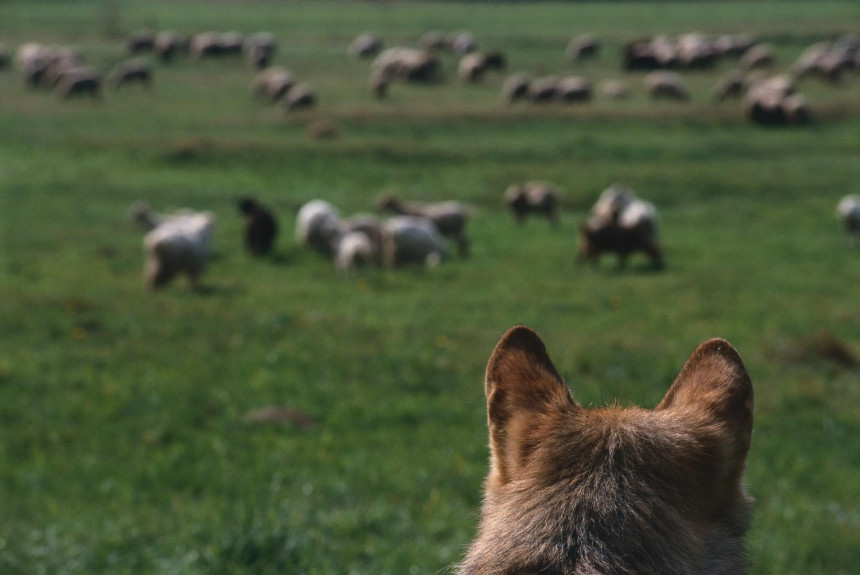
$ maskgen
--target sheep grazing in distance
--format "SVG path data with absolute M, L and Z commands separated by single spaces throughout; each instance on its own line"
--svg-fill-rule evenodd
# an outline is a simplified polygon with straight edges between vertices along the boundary
M 385 99 L 387 95 L 390 82 L 388 76 L 383 72 L 375 69 L 371 74 L 369 82 L 369 86 L 372 93 L 376 99 L 381 100 Z
M 269 66 L 277 49 L 277 43 L 272 34 L 265 32 L 260 32 L 247 37 L 242 44 L 242 49 L 252 67 L 259 69 L 263 69 Z
M 378 74 L 390 81 L 395 79 L 408 82 L 437 82 L 440 78 L 440 66 L 437 57 L 429 50 L 419 50 L 408 48 L 390 48 L 380 53 L 374 60 L 371 66 L 372 74 Z
M 332 243 L 339 234 L 340 213 L 333 205 L 323 200 L 312 200 L 301 207 L 297 215 L 296 226 L 296 238 L 302 244 L 318 252 L 328 256 L 332 255 Z
M 58 95 L 63 99 L 68 99 L 73 96 L 78 95 L 87 95 L 94 99 L 101 99 L 101 76 L 99 72 L 93 68 L 89 67 L 78 67 L 65 72 L 56 87 Z
M 549 102 L 555 100 L 557 96 L 557 85 L 559 80 L 558 76 L 552 75 L 535 79 L 530 83 L 527 96 L 530 101 L 536 103 L 540 103 Z
M 580 77 L 566 77 L 558 81 L 556 85 L 556 97 L 563 102 L 586 102 L 592 100 L 592 88 L 590 83 L 586 80 Z
M 174 32 L 160 32 L 155 36 L 154 50 L 156 54 L 163 62 L 168 63 L 173 59 L 180 50 L 183 44 L 183 40 Z
M 243 39 L 241 34 L 237 32 L 215 33 L 217 32 L 205 32 L 195 35 L 191 40 L 189 46 L 189 51 L 192 56 L 196 58 L 213 57 L 229 55 L 238 55 L 242 53 Z
M 838 203 L 836 212 L 844 230 L 849 245 L 854 246 L 860 245 L 860 194 L 850 194 L 843 197 Z
M 624 100 L 630 98 L 630 91 L 626 83 L 620 80 L 604 80 L 599 87 L 600 93 L 608 98 L 618 100 Z
M 449 43 L 452 53 L 462 56 L 476 51 L 478 47 L 477 41 L 472 33 L 464 31 L 453 33 L 449 39 Z
M 656 71 L 650 73 L 645 77 L 643 82 L 646 90 L 652 99 L 666 99 L 678 101 L 687 101 L 689 98 L 689 93 L 680 76 L 676 73 L 663 71 Z
M 118 63 L 108 76 L 108 80 L 115 90 L 124 85 L 139 83 L 147 88 L 151 88 L 152 82 L 152 73 L 150 67 L 145 61 L 138 59 L 133 59 Z
M 283 109 L 290 112 L 310 108 L 316 105 L 317 99 L 316 93 L 308 83 L 300 83 L 287 90 L 286 94 L 282 97 Z
M 771 67 L 775 62 L 775 57 L 772 48 L 766 44 L 759 44 L 752 47 L 744 53 L 739 62 L 743 68 L 750 70 Z
M 502 99 L 505 103 L 510 104 L 527 98 L 532 78 L 529 74 L 521 73 L 517 73 L 507 78 L 503 83 L 501 95 Z
M 832 83 L 837 83 L 841 80 L 843 70 L 855 68 L 855 59 L 860 50 L 860 46 L 856 38 L 852 40 L 850 36 L 836 41 L 832 45 L 828 42 L 821 42 L 808 47 L 798 58 L 792 66 L 793 74 L 799 79 L 808 76 L 814 76 Z
M 739 58 L 746 52 L 758 43 L 756 39 L 752 35 L 746 34 L 727 34 L 719 36 L 715 41 L 713 45 L 715 51 L 719 56 L 723 56 Z
M 733 70 L 723 77 L 718 82 L 714 87 L 712 92 L 714 101 L 720 102 L 730 98 L 741 98 L 747 87 L 747 81 L 745 76 L 740 70 Z
M 558 194 L 551 184 L 544 182 L 527 182 L 523 184 L 512 184 L 505 192 L 505 202 L 512 213 L 517 224 L 521 225 L 528 214 L 533 213 L 545 216 L 553 226 L 558 225 Z
M 392 195 L 388 194 L 379 198 L 377 206 L 381 210 L 387 210 L 399 215 L 419 217 L 425 218 L 431 221 L 442 235 L 454 241 L 457 245 L 461 256 L 466 257 L 469 252 L 469 242 L 466 232 L 466 227 L 469 217 L 468 210 L 459 202 L 451 201 L 432 203 L 405 202 Z
M 580 242 L 579 259 L 589 260 L 596 264 L 603 253 L 614 253 L 618 255 L 619 266 L 623 268 L 630 254 L 641 251 L 649 255 L 655 267 L 662 267 L 662 254 L 658 240 L 657 211 L 653 204 L 637 198 L 633 190 L 622 184 L 614 184 L 602 192 L 591 211 L 591 217 L 580 227 Z
M 449 41 L 444 32 L 434 30 L 424 33 L 419 39 L 417 45 L 424 50 L 445 50 L 450 49 L 451 46 Z
M 411 216 L 395 216 L 385 222 L 382 228 L 383 261 L 387 267 L 397 267 L 405 265 L 422 265 L 428 267 L 433 267 L 439 264 L 446 255 L 445 240 L 439 232 L 433 222 L 426 218 Z
M 505 58 L 503 54 L 499 52 L 481 53 L 473 52 L 464 56 L 460 61 L 458 68 L 458 75 L 461 80 L 468 82 L 477 82 L 481 80 L 486 72 L 490 70 L 502 70 L 505 66 Z
M 807 123 L 810 119 L 810 112 L 804 98 L 797 93 L 793 79 L 785 74 L 753 82 L 748 89 L 744 99 L 744 105 L 746 116 L 753 122 L 765 125 L 779 125 Z
M 55 88 L 67 72 L 83 67 L 85 62 L 82 56 L 74 50 L 69 48 L 61 48 L 48 51 L 45 58 L 45 65 L 39 80 L 39 85 L 51 89 Z
M 145 52 L 149 52 L 153 50 L 155 46 L 155 34 L 152 30 L 145 29 L 136 31 L 129 35 L 125 42 L 127 52 L 131 55 L 136 55 Z
M 369 265 L 380 263 L 382 255 L 382 224 L 375 216 L 368 214 L 357 214 L 339 222 L 337 233 L 332 242 L 336 270 L 343 275 L 349 275 L 354 272 Z
M 598 53 L 600 45 L 596 38 L 590 34 L 582 34 L 571 39 L 567 48 L 567 58 L 571 63 L 587 58 L 595 57 Z
M 591 218 L 603 224 L 610 225 L 617 224 L 621 214 L 626 208 L 636 200 L 636 196 L 632 189 L 621 183 L 614 183 L 602 192 L 598 198 L 591 211 Z
M 356 59 L 360 59 L 372 57 L 376 55 L 382 50 L 383 44 L 381 40 L 372 34 L 365 33 L 358 36 L 351 42 L 348 48 L 348 54 Z
M 237 206 L 244 219 L 244 233 L 245 245 L 250 254 L 254 256 L 264 256 L 271 252 L 278 232 L 278 225 L 274 214 L 251 197 L 242 197 L 238 202 Z
M 292 73 L 284 68 L 280 67 L 271 67 L 257 74 L 252 83 L 253 92 L 260 98 L 268 102 L 273 103 L 281 99 L 292 88 L 296 85 L 296 80 Z

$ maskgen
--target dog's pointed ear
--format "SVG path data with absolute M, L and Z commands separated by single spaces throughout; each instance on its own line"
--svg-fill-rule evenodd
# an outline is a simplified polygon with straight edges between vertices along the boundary
M 737 351 L 726 340 L 712 339 L 701 344 L 692 354 L 656 410 L 681 410 L 694 412 L 703 415 L 719 428 L 727 464 L 731 467 L 731 475 L 739 479 L 750 444 L 753 422 L 754 396 L 750 378 Z
M 485 380 L 491 455 L 491 484 L 502 485 L 510 481 L 530 453 L 529 431 L 535 428 L 545 416 L 553 412 L 576 406 L 565 384 L 550 359 L 543 343 L 534 331 L 524 326 L 515 326 L 506 333 L 497 344 L 488 363 Z

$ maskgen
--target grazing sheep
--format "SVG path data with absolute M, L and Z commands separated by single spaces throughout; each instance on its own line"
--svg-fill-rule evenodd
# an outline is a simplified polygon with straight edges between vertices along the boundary
M 476 39 L 472 33 L 463 31 L 465 32 L 458 32 L 453 34 L 449 40 L 450 47 L 453 53 L 462 56 L 470 53 L 476 51 L 478 47 Z
M 459 252 L 464 257 L 468 256 L 469 248 L 469 241 L 465 231 L 469 215 L 465 208 L 461 203 L 454 201 L 449 201 L 437 203 L 427 203 L 407 202 L 400 200 L 392 195 L 383 195 L 378 202 L 379 210 L 388 210 L 399 215 L 421 217 L 426 218 L 431 221 L 442 235 L 453 240 L 458 246 Z
M 57 92 L 62 99 L 67 99 L 76 95 L 88 95 L 94 99 L 101 99 L 101 76 L 99 72 L 93 68 L 89 67 L 78 67 L 65 72 L 56 87 Z
M 151 30 L 144 29 L 133 32 L 126 40 L 126 49 L 130 55 L 135 55 L 144 52 L 149 52 L 153 50 L 155 46 L 155 33 Z
M 450 49 L 451 46 L 449 41 L 443 31 L 433 30 L 425 33 L 419 38 L 418 43 L 419 48 L 430 51 L 431 50 L 445 50 Z
M 383 260 L 386 266 L 391 267 L 414 264 L 430 267 L 434 266 L 441 262 L 446 253 L 445 240 L 431 221 L 425 218 L 412 216 L 396 216 L 384 222 L 382 230 Z
M 48 49 L 41 45 L 36 43 L 28 43 L 19 47 L 16 56 L 16 65 L 21 72 L 25 82 L 28 87 L 34 88 L 39 85 L 42 76 L 47 66 L 49 55 Z
M 199 212 L 169 218 L 146 234 L 143 240 L 143 248 L 145 256 L 144 280 L 147 289 L 154 290 L 164 286 L 178 274 L 186 274 L 192 288 L 197 289 L 199 279 L 206 266 L 211 250 L 211 235 L 214 224 L 214 216 L 207 212 Z
M 644 79 L 644 85 L 646 90 L 652 99 L 660 99 L 662 98 L 679 101 L 685 101 L 689 99 L 689 94 L 680 76 L 676 73 L 663 71 L 656 71 L 648 74 Z
M 114 89 L 118 89 L 122 86 L 128 84 L 139 83 L 147 88 L 151 88 L 152 82 L 152 73 L 150 67 L 144 60 L 134 59 L 121 62 L 114 68 L 108 76 L 108 80 Z
M 528 97 L 531 102 L 538 103 L 549 102 L 555 100 L 557 95 L 557 85 L 560 77 L 552 75 L 538 78 L 531 82 L 528 89 Z
M 348 275 L 377 261 L 377 253 L 371 240 L 365 233 L 358 231 L 352 231 L 338 236 L 333 247 L 335 268 L 341 275 Z
M 553 226 L 558 225 L 558 194 L 551 184 L 544 182 L 527 182 L 523 184 L 514 184 L 508 187 L 505 193 L 505 201 L 512 213 L 517 224 L 522 224 L 529 213 L 536 213 L 545 216 Z
M 242 51 L 243 39 L 240 33 L 236 32 L 219 33 L 213 32 L 205 32 L 196 35 L 190 40 L 189 51 L 194 58 L 199 58 L 241 54 Z
M 600 45 L 596 38 L 590 34 L 583 34 L 573 38 L 569 43 L 567 49 L 567 56 L 569 61 L 574 62 L 586 58 L 595 57 L 599 51 Z
M 504 55 L 499 52 L 481 53 L 473 52 L 464 56 L 460 61 L 458 68 L 458 74 L 461 80 L 468 82 L 477 82 L 481 80 L 486 72 L 493 69 L 500 70 L 504 68 L 506 63 Z
M 611 99 L 620 100 L 624 100 L 630 98 L 630 91 L 626 83 L 620 80 L 605 80 L 600 85 L 600 92 L 605 96 Z
M 637 228 L 629 228 L 618 225 L 607 225 L 599 222 L 589 221 L 580 228 L 580 242 L 579 259 L 585 259 L 597 264 L 603 253 L 617 253 L 619 267 L 623 269 L 626 265 L 627 258 L 632 254 L 640 251 L 650 256 L 652 263 L 655 267 L 662 267 L 662 253 L 659 245 L 644 230 Z
M 714 49 L 717 55 L 730 57 L 739 58 L 758 43 L 756 39 L 752 35 L 746 34 L 738 34 L 734 35 L 729 34 L 718 37 L 714 42 Z
M 432 52 L 427 50 L 419 50 L 408 48 L 390 48 L 380 53 L 371 65 L 373 74 L 380 74 L 388 80 L 398 79 L 402 81 L 413 82 L 434 82 L 440 79 L 440 68 L 438 60 Z
M 793 79 L 785 74 L 752 82 L 744 98 L 744 106 L 747 117 L 754 122 L 767 125 L 782 125 L 794 123 L 803 123 L 809 121 L 810 113 L 805 101 L 796 91 Z
M 620 227 L 628 229 L 636 229 L 641 231 L 656 244 L 658 238 L 657 215 L 656 207 L 652 203 L 638 199 L 634 199 L 619 214 L 617 222 Z
M 386 98 L 390 82 L 388 75 L 383 71 L 375 70 L 371 72 L 369 84 L 371 91 L 375 98 L 381 100 Z
M 365 33 L 358 36 L 351 42 L 348 48 L 348 54 L 353 57 L 359 59 L 367 58 L 375 56 L 382 50 L 383 44 L 381 40 L 374 35 Z
M 501 96 L 504 102 L 510 104 L 527 98 L 532 78 L 529 74 L 521 73 L 517 73 L 507 78 L 503 84 Z
M 846 234 L 847 241 L 853 246 L 857 246 L 860 239 L 860 194 L 850 194 L 843 197 L 838 203 L 836 212 Z
M 303 205 L 297 214 L 296 237 L 299 242 L 324 255 L 332 255 L 332 243 L 339 233 L 340 213 L 334 206 L 323 200 L 313 200 Z
M 718 55 L 713 42 L 701 33 L 691 33 L 680 36 L 677 43 L 677 50 L 680 66 L 686 69 L 706 69 L 713 68 L 716 62 Z
M 277 220 L 271 211 L 257 202 L 254 198 L 244 197 L 239 200 L 238 208 L 244 219 L 245 244 L 248 251 L 254 256 L 264 256 L 271 251 L 278 232 Z
M 338 225 L 338 233 L 340 237 L 348 234 L 357 232 L 365 235 L 370 241 L 374 252 L 377 256 L 381 256 L 382 242 L 382 224 L 378 218 L 370 214 L 360 213 L 341 220 Z
M 243 42 L 242 49 L 248 59 L 249 63 L 256 69 L 263 69 L 268 67 L 277 49 L 277 43 L 271 33 L 261 32 L 247 37 Z
M 293 111 L 310 108 L 316 105 L 317 99 L 316 93 L 308 83 L 301 83 L 295 85 L 286 92 L 282 99 L 283 106 L 286 111 Z
M 748 70 L 758 69 L 771 67 L 775 62 L 775 57 L 772 48 L 766 44 L 757 44 L 744 53 L 740 60 L 741 66 Z
M 84 60 L 75 50 L 67 48 L 51 49 L 47 54 L 45 61 L 45 66 L 40 78 L 39 83 L 43 87 L 51 89 L 55 88 L 66 73 L 72 70 L 83 67 L 85 63 Z
M 585 79 L 578 77 L 567 77 L 558 81 L 556 85 L 556 97 L 563 102 L 586 102 L 591 100 L 592 96 L 592 88 L 590 83 Z
M 592 219 L 607 225 L 617 224 L 622 212 L 636 200 L 636 196 L 632 189 L 621 183 L 614 183 L 602 192 L 592 208 L 591 213 Z
M 743 73 L 737 70 L 733 70 L 723 77 L 718 82 L 714 87 L 712 92 L 714 101 L 720 102 L 730 98 L 741 98 L 747 86 L 746 78 Z
M 176 32 L 159 32 L 155 38 L 154 48 L 156 55 L 164 62 L 169 64 L 182 47 L 183 41 Z
M 292 73 L 284 68 L 280 67 L 271 67 L 257 74 L 252 83 L 253 92 L 260 98 L 268 102 L 273 103 L 281 99 L 292 88 L 296 85 L 296 81 Z

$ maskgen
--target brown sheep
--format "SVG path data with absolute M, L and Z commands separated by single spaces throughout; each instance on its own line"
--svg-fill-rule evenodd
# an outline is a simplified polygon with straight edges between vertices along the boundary
M 545 216 L 553 226 L 558 225 L 558 194 L 552 185 L 545 182 L 527 182 L 523 184 L 513 184 L 505 191 L 505 201 L 512 213 L 517 224 L 522 224 L 528 214 L 533 213 Z

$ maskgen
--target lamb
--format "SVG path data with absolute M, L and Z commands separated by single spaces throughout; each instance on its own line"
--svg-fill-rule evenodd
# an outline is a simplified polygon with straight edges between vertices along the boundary
M 147 88 L 151 88 L 152 82 L 152 75 L 150 67 L 145 61 L 138 59 L 134 59 L 121 62 L 112 70 L 108 77 L 109 81 L 115 89 L 119 89 L 123 85 L 134 83 L 139 83 Z
M 469 215 L 466 209 L 461 203 L 454 201 L 449 201 L 437 203 L 428 203 L 404 202 L 392 195 L 383 195 L 377 203 L 380 210 L 389 210 L 399 215 L 421 217 L 426 218 L 432 222 L 441 234 L 457 243 L 461 256 L 466 257 L 469 251 L 469 243 L 466 233 L 466 226 Z
M 278 232 L 277 220 L 271 211 L 257 202 L 253 197 L 242 197 L 238 203 L 238 208 L 244 219 L 245 231 L 245 245 L 252 256 L 263 256 L 270 253 Z
M 186 274 L 192 288 L 196 290 L 201 275 L 205 268 L 211 251 L 211 235 L 215 217 L 206 211 L 187 215 L 171 217 L 147 233 L 143 240 L 143 248 L 145 256 L 144 278 L 147 289 L 154 290 L 164 286 L 179 274 Z
M 664 98 L 679 101 L 685 101 L 689 99 L 689 94 L 680 76 L 676 73 L 663 71 L 656 71 L 648 74 L 644 79 L 644 85 L 646 90 L 653 99 Z
M 331 255 L 333 241 L 339 234 L 340 213 L 333 205 L 323 200 L 313 200 L 303 205 L 298 212 L 296 227 L 296 237 L 299 242 L 324 255 Z
M 558 225 L 558 195 L 553 186 L 545 182 L 527 182 L 523 184 L 513 184 L 505 191 L 505 201 L 512 213 L 517 224 L 522 224 L 529 213 L 543 214 L 553 226 Z
M 860 241 L 860 194 L 850 194 L 843 197 L 839 202 L 837 206 L 837 215 L 841 222 L 849 244 L 856 247 Z
M 403 265 L 416 264 L 431 267 L 439 264 L 446 255 L 445 240 L 436 228 L 432 221 L 426 218 L 411 216 L 395 216 L 385 222 L 382 229 L 383 261 L 389 267 L 398 267 Z

